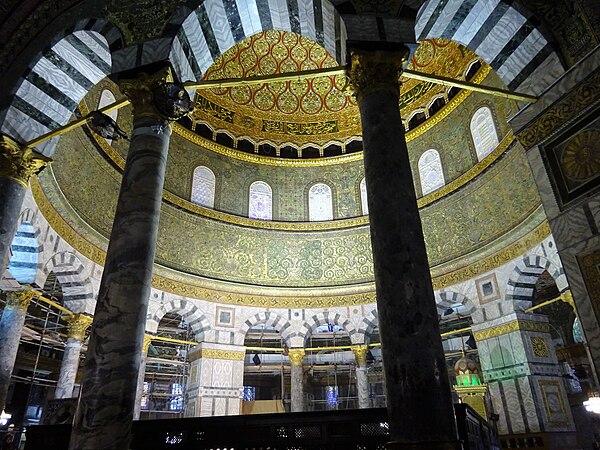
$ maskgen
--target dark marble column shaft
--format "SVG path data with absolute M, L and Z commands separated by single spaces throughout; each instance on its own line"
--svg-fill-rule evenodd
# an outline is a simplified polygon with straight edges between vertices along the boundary
M 0 279 L 6 270 L 9 262 L 11 245 L 18 226 L 18 221 L 22 205 L 26 190 L 25 186 L 11 178 L 0 177 Z
M 35 296 L 35 291 L 24 290 L 22 291 L 10 291 L 6 292 L 7 302 L 0 318 L 0 411 L 4 410 L 8 390 L 18 350 L 22 330 L 25 320 L 26 312 L 31 299 Z
M 351 47 L 351 61 L 350 78 L 357 97 L 362 123 L 364 158 L 380 332 L 386 384 L 391 441 L 387 448 L 421 448 L 434 449 L 459 448 L 447 369 L 442 347 L 430 272 L 405 138 L 399 110 L 399 75 L 408 52 L 405 48 L 390 50 L 367 50 Z
M 33 151 L 29 148 L 23 147 L 8 136 L 0 135 L 0 279 L 8 267 L 10 255 L 10 248 L 18 226 L 18 221 L 29 178 L 43 169 L 50 159 Z
M 140 366 L 158 229 L 160 209 L 169 142 L 170 128 L 165 121 L 151 111 L 152 89 L 134 86 L 129 93 L 134 108 L 133 131 L 125 167 L 92 326 L 85 367 L 81 399 L 76 413 L 70 445 L 71 450 L 107 449 L 124 450 L 129 448 L 139 370 Z

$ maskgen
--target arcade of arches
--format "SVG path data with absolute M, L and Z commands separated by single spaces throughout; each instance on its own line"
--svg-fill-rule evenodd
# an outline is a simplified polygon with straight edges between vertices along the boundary
M 591 448 L 600 431 L 581 403 L 600 389 L 600 8 L 592 1 L 391 0 L 375 2 L 359 0 L 110 1 L 64 0 L 58 10 L 47 1 L 9 2 L 0 9 L 2 91 L 0 95 L 0 406 L 16 427 L 74 422 L 70 449 L 129 448 L 131 420 L 388 407 L 391 448 L 458 448 L 451 401 L 467 403 L 502 435 L 556 449 Z M 260 84 L 186 85 L 194 107 L 188 113 L 181 83 L 278 75 L 290 72 L 331 69 L 345 65 L 347 72 L 281 81 L 277 77 Z M 527 95 L 518 99 L 408 76 L 413 71 Z M 106 112 L 104 135 L 92 119 L 47 139 L 35 139 L 124 98 L 128 101 Z

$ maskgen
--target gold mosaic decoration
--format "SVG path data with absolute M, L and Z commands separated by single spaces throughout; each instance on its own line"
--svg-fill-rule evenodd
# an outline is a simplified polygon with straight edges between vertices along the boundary
M 597 130 L 585 130 L 574 137 L 569 141 L 563 152 L 561 160 L 561 164 L 564 174 L 571 179 L 577 181 L 585 181 L 600 174 L 600 132 Z
M 547 333 L 550 329 L 550 325 L 546 322 L 526 321 L 515 320 L 511 322 L 502 324 L 497 326 L 474 332 L 473 334 L 476 341 L 480 342 L 480 341 L 497 337 L 514 332 L 518 331 L 541 332 Z
M 541 337 L 536 336 L 532 336 L 530 339 L 533 352 L 536 357 L 545 358 L 549 357 L 549 350 L 545 340 Z
M 322 144 L 332 141 L 344 142 L 348 137 L 361 135 L 360 118 L 355 99 L 346 93 L 347 81 L 344 75 L 336 75 L 303 80 L 275 82 L 258 85 L 249 85 L 198 90 L 196 96 L 197 108 L 192 116 L 194 121 L 210 123 L 214 129 L 226 129 L 238 137 L 250 136 L 255 140 L 267 139 L 277 145 L 288 141 L 300 145 L 309 143 Z M 276 30 L 269 30 L 249 37 L 223 53 L 204 74 L 203 80 L 250 77 L 335 67 L 337 62 L 325 49 L 315 42 L 294 33 Z M 456 43 L 440 39 L 431 39 L 422 42 L 409 63 L 408 68 L 450 77 L 462 77 L 465 68 L 478 58 L 474 53 Z M 434 98 L 445 92 L 445 87 L 434 83 L 402 78 L 400 105 L 402 117 L 408 117 L 414 109 L 427 107 Z
M 370 292 L 330 295 L 324 291 L 319 295 L 310 295 L 292 294 L 284 296 L 263 295 L 254 293 L 240 293 L 223 291 L 193 284 L 183 279 L 176 280 L 158 273 L 163 271 L 156 267 L 152 279 L 152 286 L 157 289 L 190 298 L 199 298 L 216 303 L 269 308 L 318 308 L 372 304 L 376 302 L 374 288 Z M 475 263 L 452 272 L 432 278 L 434 290 L 442 289 L 472 278 L 496 268 L 515 258 L 540 242 L 550 234 L 549 222 L 544 222 L 533 231 L 512 245 L 494 254 Z M 34 198 L 44 217 L 53 229 L 70 245 L 88 259 L 100 265 L 105 263 L 106 250 L 95 245 L 78 233 L 56 210 L 45 195 L 38 180 L 32 178 L 31 187 Z
M 525 128 L 518 133 L 517 138 L 526 149 L 530 148 L 546 139 L 554 132 L 564 125 L 573 118 L 573 114 L 578 111 L 582 111 L 589 106 L 600 99 L 600 71 L 592 75 L 583 82 L 578 85 L 570 92 L 541 114 L 531 123 Z

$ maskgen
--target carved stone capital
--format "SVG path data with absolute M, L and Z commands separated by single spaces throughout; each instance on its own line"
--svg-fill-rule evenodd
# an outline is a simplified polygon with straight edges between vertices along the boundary
M 92 323 L 93 319 L 92 317 L 82 314 L 76 314 L 74 315 L 65 317 L 65 321 L 67 321 L 68 325 L 68 337 L 76 339 L 83 341 L 87 330 Z
M 390 50 L 376 50 L 350 49 L 350 62 L 347 69 L 347 74 L 350 84 L 359 103 L 360 103 L 365 96 L 373 92 L 385 91 L 396 97 L 400 96 L 400 76 L 410 53 L 408 48 L 406 47 L 394 51 Z
M 366 366 L 367 362 L 368 345 L 356 345 L 351 347 L 352 352 L 353 352 L 358 366 Z
M 168 66 L 152 74 L 140 73 L 136 78 L 119 80 L 119 85 L 121 92 L 130 99 L 134 113 L 134 118 L 138 119 L 146 117 L 155 120 L 170 121 L 179 119 L 193 109 L 192 103 L 187 92 L 182 85 L 174 83 L 172 72 Z
M 147 354 L 149 349 L 149 347 L 154 337 L 154 335 L 146 333 L 144 336 L 142 351 L 145 354 Z
M 26 188 L 31 176 L 40 172 L 52 159 L 45 156 L 19 144 L 11 138 L 5 135 L 0 135 L 0 177 L 5 177 L 13 179 L 21 184 Z
M 39 295 L 37 291 L 31 290 L 21 290 L 17 291 L 6 291 L 7 302 L 4 310 L 13 310 L 21 312 L 26 312 L 30 303 L 31 299 Z
M 305 356 L 305 352 L 304 348 L 292 348 L 288 350 L 288 355 L 293 366 L 301 366 L 302 364 L 303 357 Z

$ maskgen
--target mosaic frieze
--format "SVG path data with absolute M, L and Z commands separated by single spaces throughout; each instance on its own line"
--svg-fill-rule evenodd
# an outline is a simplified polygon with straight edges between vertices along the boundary
M 373 279 L 369 229 L 366 225 L 317 233 L 305 232 L 289 232 L 245 227 L 209 219 L 163 203 L 156 259 L 161 265 L 185 272 L 218 279 L 255 284 L 278 286 L 329 286 L 369 282 Z M 464 188 L 426 207 L 421 210 L 430 263 L 435 265 L 471 252 L 520 224 L 540 203 L 521 147 L 515 147 L 485 173 Z M 54 167 L 56 178 L 64 194 L 80 216 L 92 227 L 108 238 L 120 180 L 119 173 L 103 159 L 82 131 L 63 136 Z M 345 180 L 336 186 L 335 195 L 347 189 L 347 196 L 356 195 L 361 166 L 356 165 L 354 181 Z M 227 180 L 236 178 L 235 161 L 230 160 L 220 168 L 220 175 Z M 86 173 L 87 180 L 84 184 L 73 174 Z M 334 170 L 333 166 L 313 168 L 317 171 Z M 254 171 L 269 170 L 268 166 L 254 166 Z M 304 189 L 297 189 L 297 196 L 306 197 Z M 305 180 L 297 179 L 298 185 L 307 184 Z

